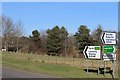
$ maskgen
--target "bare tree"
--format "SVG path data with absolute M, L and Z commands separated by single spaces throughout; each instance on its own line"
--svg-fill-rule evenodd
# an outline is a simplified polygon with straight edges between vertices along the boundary
M 4 40 L 4 47 L 8 47 L 8 43 L 10 42 L 10 38 L 11 40 L 13 35 L 14 37 L 14 28 L 13 23 L 11 19 L 4 16 L 2 18 L 2 33 Z
M 17 39 L 17 52 L 19 48 L 19 41 L 20 43 L 19 39 L 24 33 L 23 25 L 21 21 L 20 22 L 19 20 L 15 26 L 15 30 L 16 34 L 15 32 Z
M 3 46 L 7 48 L 12 45 L 13 46 L 16 48 L 17 45 L 17 51 L 18 49 L 19 37 L 22 36 L 23 32 L 23 26 L 21 22 L 22 21 L 19 21 L 15 24 L 10 18 L 3 16 L 2 17 L 2 33 L 3 39 L 4 43 L 3 41 Z
M 97 29 L 92 32 L 91 36 L 94 41 L 94 45 L 101 45 L 101 42 L 100 37 L 103 31 L 103 30 L 101 25 L 98 25 Z
M 48 52 L 47 51 L 47 45 L 46 47 L 47 43 L 47 35 L 45 30 L 40 30 L 41 36 L 41 51 L 44 53 Z

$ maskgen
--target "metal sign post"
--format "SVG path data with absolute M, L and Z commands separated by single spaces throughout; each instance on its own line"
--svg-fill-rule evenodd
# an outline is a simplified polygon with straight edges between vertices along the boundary
M 106 61 L 112 61 L 112 74 L 114 79 L 115 75 L 115 64 L 116 56 L 115 51 L 116 53 L 116 47 L 114 45 L 116 44 L 117 40 L 117 38 L 116 33 L 110 32 L 104 32 L 103 34 L 102 32 L 101 39 L 103 44 L 107 44 L 105 46 L 104 45 L 102 49 L 104 64 L 104 76 L 106 72 Z
M 87 67 L 87 74 L 88 72 L 89 66 L 88 64 Z M 89 64 L 88 59 L 87 62 Z
M 98 74 L 97 72 L 98 76 L 100 72 L 99 67 L 100 69 L 100 61 L 99 61 L 101 58 L 101 46 L 85 46 L 85 48 L 83 52 L 86 59 L 93 59 L 98 60 Z M 87 64 L 87 74 L 88 72 L 89 64 L 88 66 Z M 87 62 L 88 62 L 88 61 L 87 60 Z
M 113 78 L 115 78 L 115 60 L 112 60 L 112 70 Z
M 100 65 L 99 66 L 100 62 L 100 61 L 98 59 L 98 76 L 100 73 L 100 69 L 99 71 Z
M 115 64 L 116 56 L 115 51 L 116 53 L 116 47 L 112 45 L 115 45 L 116 44 L 116 40 L 117 36 L 116 38 L 116 33 L 106 32 L 104 33 L 101 35 L 101 39 L 103 44 L 106 44 L 106 46 L 102 46 L 102 51 L 103 55 L 102 55 L 104 62 L 104 76 L 106 73 L 106 61 L 111 61 L 112 59 L 112 68 L 113 72 L 112 73 L 114 78 L 115 76 Z M 100 73 L 100 69 L 99 71 L 100 67 L 100 61 L 99 61 L 101 58 L 101 46 L 85 46 L 85 48 L 83 52 L 83 53 L 85 57 L 85 58 L 89 59 L 93 59 L 98 60 L 98 76 Z M 87 64 L 87 73 L 88 71 L 89 66 Z
M 104 61 L 104 77 L 106 73 L 106 61 Z

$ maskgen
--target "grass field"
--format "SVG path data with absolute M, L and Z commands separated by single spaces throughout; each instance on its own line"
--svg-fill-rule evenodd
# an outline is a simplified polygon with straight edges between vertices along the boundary
M 3 65 L 12 67 L 24 70 L 35 72 L 48 74 L 57 76 L 61 77 L 70 78 L 111 78 L 111 76 L 108 72 L 105 76 L 103 74 L 97 75 L 97 61 L 95 60 L 87 60 L 83 58 L 72 58 L 58 57 L 43 55 L 28 54 L 20 53 L 9 53 L 5 52 L 7 53 L 2 53 L 2 61 Z M 86 69 L 88 65 L 89 67 L 90 65 L 90 69 L 92 69 L 92 72 L 88 72 L 88 73 L 83 69 Z M 118 77 L 117 67 L 116 65 L 116 72 L 115 76 Z M 100 61 L 100 65 L 101 63 L 102 65 L 99 66 L 101 67 L 103 66 L 103 62 L 104 61 Z M 111 66 L 109 61 L 107 64 L 107 66 Z

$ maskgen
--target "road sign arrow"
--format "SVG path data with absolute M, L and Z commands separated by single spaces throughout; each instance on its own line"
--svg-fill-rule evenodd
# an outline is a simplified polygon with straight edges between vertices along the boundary
M 88 56 L 86 52 L 87 52 L 88 46 L 85 46 L 85 48 L 83 52 L 86 59 L 87 57 L 88 59 Z
M 105 33 L 103 33 L 102 36 L 102 40 L 103 44 L 105 44 L 104 37 Z

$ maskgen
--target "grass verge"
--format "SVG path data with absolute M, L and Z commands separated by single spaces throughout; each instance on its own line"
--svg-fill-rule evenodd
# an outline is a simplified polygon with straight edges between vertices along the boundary
M 97 72 L 93 73 L 93 72 L 88 73 L 83 70 L 86 68 L 82 67 L 84 68 L 77 67 L 73 67 L 62 64 L 53 64 L 47 63 L 35 62 L 28 60 L 17 58 L 14 57 L 14 56 L 11 56 L 11 54 L 5 53 L 5 54 L 2 55 L 2 63 L 4 66 L 8 66 L 14 68 L 20 69 L 28 71 L 40 73 L 47 74 L 60 77 L 69 78 L 111 78 L 111 75 L 110 74 L 106 74 L 106 76 L 103 76 L 103 74 L 100 74 L 98 77 Z M 12 54 L 13 55 L 15 54 L 16 55 L 15 53 L 12 53 Z

